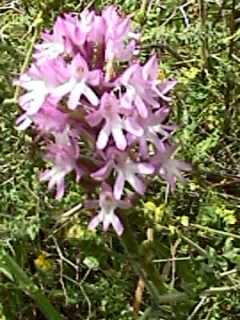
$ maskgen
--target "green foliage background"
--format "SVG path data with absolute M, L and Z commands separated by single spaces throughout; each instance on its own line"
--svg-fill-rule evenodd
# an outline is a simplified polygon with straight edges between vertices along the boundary
M 141 200 L 128 216 L 132 230 L 144 255 L 153 261 L 170 291 L 175 288 L 188 295 L 187 301 L 162 307 L 162 311 L 147 312 L 152 299 L 145 290 L 138 319 L 182 319 L 229 320 L 240 319 L 240 221 L 239 217 L 240 199 L 240 178 L 239 174 L 240 138 L 240 6 L 237 1 L 195 0 L 185 2 L 173 0 L 150 2 L 144 11 L 140 10 L 141 0 L 100 1 L 15 0 L 11 1 L 0 1 L 0 168 L 0 242 L 41 289 L 66 319 L 127 320 L 134 319 L 132 306 L 138 279 L 120 241 L 113 232 L 92 234 L 87 229 L 90 213 L 82 208 L 71 214 L 70 209 L 84 201 L 84 191 L 69 178 L 67 196 L 60 202 L 55 201 L 53 196 L 47 192 L 46 185 L 39 184 L 38 175 L 43 166 L 40 155 L 30 131 L 22 133 L 16 131 L 14 125 L 19 109 L 11 99 L 14 94 L 13 81 L 19 74 L 35 33 L 51 25 L 58 14 L 65 11 L 80 11 L 88 5 L 99 9 L 111 3 L 118 4 L 123 12 L 132 14 L 136 27 L 142 31 L 143 62 L 154 49 L 161 58 L 161 77 L 172 77 L 178 80 L 172 110 L 172 117 L 180 126 L 174 140 L 180 143 L 179 156 L 192 163 L 194 168 L 185 185 L 179 185 L 175 194 L 168 194 L 165 185 L 157 179 L 152 184 L 146 198 Z M 6 269 L 0 263 L 0 319 L 43 319 L 36 305 L 22 290 Z M 149 244 L 146 240 L 147 228 L 154 229 L 154 241 Z M 35 19 L 41 10 L 43 14 L 40 21 Z

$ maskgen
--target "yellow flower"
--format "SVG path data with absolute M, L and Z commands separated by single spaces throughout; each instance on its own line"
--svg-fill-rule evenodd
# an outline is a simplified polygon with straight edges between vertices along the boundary
M 163 216 L 166 210 L 166 208 L 165 204 L 160 204 L 158 207 L 154 202 L 150 201 L 147 201 L 143 206 L 144 213 L 151 217 L 157 223 L 161 222 Z
M 52 259 L 48 258 L 48 253 L 42 251 L 39 255 L 34 261 L 34 263 L 37 269 L 38 269 L 45 272 L 52 270 L 54 265 Z
M 186 85 L 192 80 L 196 78 L 196 77 L 200 71 L 201 70 L 195 67 L 192 67 L 189 69 L 184 68 L 182 75 L 178 78 L 178 81 L 183 84 Z
M 85 232 L 82 227 L 78 224 L 76 224 L 72 225 L 67 231 L 66 236 L 68 239 L 79 239 L 77 240 L 84 238 Z
M 77 240 L 92 240 L 96 238 L 96 232 L 90 230 L 85 227 L 80 225 L 79 222 L 77 222 L 72 225 L 66 230 L 65 237 L 70 240 L 76 241 Z
M 156 210 L 156 206 L 154 202 L 150 201 L 148 201 L 144 203 L 144 212 L 146 213 L 150 212 L 154 212 Z
M 231 225 L 235 224 L 237 220 L 235 215 L 235 211 L 233 210 L 227 209 L 225 205 L 223 205 L 221 206 L 216 208 L 216 214 L 220 216 L 226 224 Z
M 158 80 L 164 81 L 162 80 L 166 79 L 166 74 L 164 70 L 162 69 L 160 69 L 158 75 Z
M 191 67 L 191 68 L 186 70 L 184 73 L 184 77 L 188 78 L 189 79 L 194 79 L 200 71 L 201 70 L 195 67 Z

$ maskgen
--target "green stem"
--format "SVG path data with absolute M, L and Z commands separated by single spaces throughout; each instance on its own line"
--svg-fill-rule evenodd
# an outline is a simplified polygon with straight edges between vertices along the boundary
M 41 11 L 39 11 L 39 12 L 33 23 L 34 31 L 33 37 L 32 38 L 28 46 L 28 49 L 22 66 L 20 72 L 20 74 L 23 74 L 25 71 L 31 59 L 32 54 L 34 46 L 40 32 L 42 21 L 43 12 Z M 16 86 L 15 92 L 14 93 L 14 97 L 10 99 L 6 99 L 4 100 L 4 104 L 18 103 L 17 102 L 17 101 L 19 97 L 21 89 L 20 86 Z
M 240 240 L 240 235 L 229 232 L 216 229 L 205 226 L 204 226 L 197 224 L 192 224 L 194 223 L 190 224 L 191 227 L 196 228 L 203 231 L 214 234 L 222 235 L 223 236 L 230 237 Z
M 45 315 L 46 319 L 53 320 L 62 320 L 63 318 L 51 304 L 45 295 L 42 294 L 40 289 L 36 286 L 24 271 L 20 267 L 10 255 L 4 250 L 0 248 L 0 265 L 10 273 L 20 286 L 20 288 L 34 300 L 43 314 Z
M 207 2 L 204 0 L 199 0 L 200 16 L 201 24 L 201 28 L 202 50 L 203 67 L 204 67 L 207 71 L 209 67 L 208 62 L 209 53 L 208 50 L 208 35 L 207 16 Z
M 207 251 L 202 248 L 196 243 L 187 237 L 185 236 L 180 232 L 179 233 L 180 237 L 184 240 L 199 252 L 201 255 L 206 256 L 207 256 Z
M 31 58 L 32 52 L 37 38 L 40 32 L 40 28 L 42 21 L 42 16 L 43 12 L 41 11 L 40 11 L 35 19 L 33 24 L 35 27 L 34 33 L 29 45 L 24 62 L 21 69 L 21 74 L 25 71 L 28 65 Z M 17 86 L 15 91 L 14 98 L 15 102 L 17 100 L 20 93 L 20 88 L 21 87 Z
M 158 275 L 153 265 L 148 262 L 145 257 L 141 254 L 137 243 L 128 225 L 125 220 L 125 228 L 124 233 L 121 239 L 126 250 L 128 254 L 131 259 L 132 265 L 136 273 L 140 275 L 144 280 L 145 283 L 154 299 L 154 301 L 159 305 L 160 295 L 166 293 L 166 289 L 163 284 L 160 280 Z
M 141 12 L 145 13 L 145 11 L 146 11 L 149 0 L 142 0 L 141 6 L 140 9 Z
M 238 291 L 240 288 L 240 286 L 238 285 L 236 285 L 231 287 L 229 286 L 217 287 L 213 287 L 208 289 L 203 292 L 204 295 L 213 295 L 218 293 L 222 293 L 232 291 Z
M 147 254 L 141 254 L 139 247 L 135 238 L 133 235 L 131 230 L 125 218 L 123 219 L 125 228 L 123 236 L 121 238 L 123 244 L 128 254 L 131 259 L 133 269 L 138 275 L 142 277 L 148 290 L 152 297 L 156 306 L 163 304 L 175 303 L 177 300 L 181 300 L 185 298 L 185 295 L 177 292 L 171 293 L 167 293 L 168 291 L 167 287 L 163 283 L 159 274 L 155 268 L 154 264 L 152 263 L 152 259 L 148 259 Z

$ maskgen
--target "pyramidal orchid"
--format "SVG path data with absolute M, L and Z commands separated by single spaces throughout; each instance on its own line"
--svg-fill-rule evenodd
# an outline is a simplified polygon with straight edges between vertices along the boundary
M 133 30 L 130 17 L 121 16 L 114 6 L 109 6 L 101 14 L 85 9 L 79 16 L 75 13 L 65 14 L 57 18 L 52 31 L 45 31 L 35 49 L 33 61 L 28 70 L 14 82 L 25 91 L 19 99 L 19 104 L 23 112 L 17 120 L 17 127 L 21 130 L 33 127 L 37 132 L 45 151 L 44 158 L 50 167 L 41 173 L 40 180 L 48 183 L 49 190 L 56 189 L 56 198 L 61 200 L 66 190 L 65 180 L 66 176 L 75 174 L 77 183 L 92 181 L 90 194 L 96 194 L 96 200 L 89 200 L 87 207 L 97 209 L 88 227 L 94 231 L 101 223 L 105 232 L 111 226 L 120 237 L 125 230 L 118 215 L 118 210 L 131 207 L 130 194 L 145 195 L 148 180 L 157 175 L 163 179 L 174 191 L 177 180 L 183 181 L 182 172 L 190 170 L 190 166 L 182 161 L 173 159 L 176 148 L 171 139 L 178 126 L 169 122 L 171 98 L 169 94 L 176 84 L 175 80 L 158 80 L 159 62 L 155 53 L 143 65 L 136 56 L 138 40 L 138 36 Z

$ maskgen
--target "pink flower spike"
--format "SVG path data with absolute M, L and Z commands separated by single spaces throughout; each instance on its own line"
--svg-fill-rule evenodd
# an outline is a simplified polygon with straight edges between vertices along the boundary
M 138 36 L 132 28 L 131 21 L 134 13 L 128 16 L 120 13 L 117 6 L 109 5 L 100 13 L 94 10 L 86 9 L 79 13 L 75 12 L 58 15 L 51 31 L 44 31 L 39 42 L 35 46 L 32 63 L 27 71 L 20 75 L 15 83 L 23 93 L 19 98 L 19 104 L 23 112 L 16 120 L 16 128 L 22 131 L 32 126 L 34 143 L 39 143 L 40 152 L 45 150 L 43 158 L 47 163 L 47 167 L 40 175 L 40 181 L 48 183 L 48 189 L 54 192 L 57 199 L 61 199 L 65 194 L 66 179 L 73 175 L 75 184 L 81 183 L 89 196 L 85 208 L 98 210 L 89 224 L 89 229 L 94 230 L 101 224 L 104 231 L 112 227 L 120 237 L 124 231 L 121 219 L 117 214 L 119 208 L 126 209 L 140 196 L 144 196 L 148 185 L 157 174 L 170 186 L 171 191 L 175 190 L 177 180 L 184 181 L 183 173 L 191 170 L 190 164 L 174 159 L 176 148 L 172 143 L 172 136 L 178 127 L 170 121 L 170 109 L 171 91 L 176 84 L 175 80 L 159 80 L 159 56 L 153 53 L 143 65 L 141 61 L 141 43 Z M 91 199 L 96 194 L 96 200 Z M 84 176 L 83 182 L 79 180 Z

